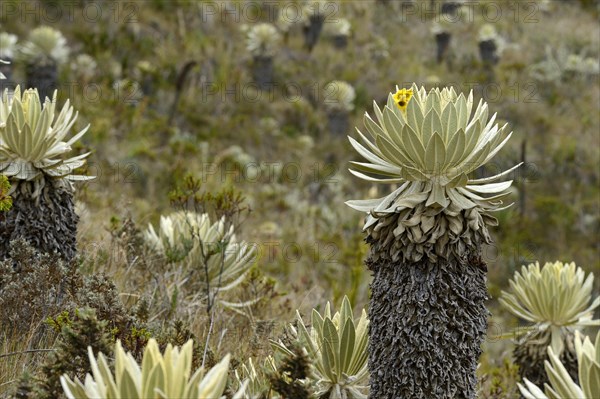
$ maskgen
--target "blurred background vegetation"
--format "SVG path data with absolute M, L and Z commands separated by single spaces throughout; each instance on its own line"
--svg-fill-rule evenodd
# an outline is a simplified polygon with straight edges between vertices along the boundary
M 459 91 L 473 90 L 477 101 L 482 97 L 514 133 L 512 140 L 480 174 L 488 175 L 524 160 L 526 164 L 514 173 L 514 207 L 499 213 L 500 226 L 492 231 L 496 243 L 483 253 L 489 269 L 490 336 L 482 362 L 488 384 L 503 384 L 515 374 L 508 359 L 512 343 L 496 338 L 518 322 L 497 305 L 498 294 L 518 267 L 532 262 L 569 261 L 600 275 L 600 92 L 598 69 L 600 50 L 599 5 L 593 1 L 466 1 L 459 10 L 442 16 L 442 2 L 378 1 L 326 1 L 324 30 L 311 52 L 305 49 L 301 1 L 169 1 L 83 2 L 3 1 L 0 31 L 15 34 L 22 42 L 36 26 L 49 25 L 64 33 L 71 54 L 59 68 L 59 103 L 69 98 L 80 115 L 74 130 L 92 124 L 77 152 L 93 151 L 85 172 L 99 177 L 77 187 L 81 273 L 105 273 L 114 283 L 126 308 L 139 307 L 139 299 L 153 296 L 149 283 L 165 270 L 151 268 L 152 259 L 140 260 L 132 253 L 129 232 L 143 230 L 173 210 L 173 191 L 184 189 L 193 175 L 203 192 L 216 193 L 231 186 L 240 192 L 251 210 L 239 225 L 237 237 L 258 246 L 255 276 L 237 296 L 245 301 L 249 292 L 269 299 L 246 311 L 223 316 L 211 348 L 219 355 L 235 348 L 240 359 L 253 351 L 251 342 L 238 349 L 238 337 L 273 336 L 298 308 L 302 313 L 331 301 L 338 305 L 347 294 L 356 310 L 367 306 L 369 276 L 363 264 L 367 251 L 360 228 L 363 216 L 342 204 L 349 199 L 383 196 L 391 187 L 368 185 L 347 173 L 348 160 L 359 160 L 345 137 L 362 128 L 363 113 L 372 111 L 372 101 L 383 102 L 396 85 L 453 86 Z M 253 57 L 246 47 L 247 32 L 260 21 L 274 24 L 283 40 L 272 56 L 273 82 L 261 91 L 253 81 Z M 347 82 L 356 90 L 347 133 L 335 135 L 328 126 L 326 85 L 334 80 Z M 181 317 L 196 337 L 206 336 L 205 315 L 193 311 L 165 312 L 157 304 L 148 317 L 166 320 Z M 482 62 L 479 51 L 480 33 L 491 25 L 495 31 L 497 63 Z M 346 47 L 335 46 L 335 29 L 341 18 L 350 24 Z M 436 35 L 442 30 L 452 37 L 442 60 L 437 59 Z M 25 84 L 24 67 L 14 62 L 12 81 Z M 15 361 L 22 368 L 36 363 L 24 355 Z M 0 354 L 16 344 L 5 339 Z M 0 378 L 14 371 L 0 367 Z M 265 325 L 280 325 L 260 333 Z

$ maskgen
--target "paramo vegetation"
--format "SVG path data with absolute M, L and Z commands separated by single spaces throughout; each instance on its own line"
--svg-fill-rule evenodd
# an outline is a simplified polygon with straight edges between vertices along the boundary
M 231 0 L 227 1 L 57 2 L 4 0 L 0 12 L 0 398 L 203 398 L 268 399 L 483 398 L 600 398 L 599 272 L 600 198 L 600 52 L 599 3 L 595 1 L 423 1 Z

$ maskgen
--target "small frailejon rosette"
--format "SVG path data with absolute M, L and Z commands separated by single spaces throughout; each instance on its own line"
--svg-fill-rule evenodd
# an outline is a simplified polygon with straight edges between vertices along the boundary
M 32 30 L 29 34 L 28 40 L 21 46 L 19 57 L 28 64 L 38 64 L 42 65 L 55 64 L 64 64 L 68 59 L 70 51 L 66 39 L 60 31 L 48 26 L 41 26 Z
M 351 112 L 354 108 L 354 102 L 356 98 L 356 93 L 354 88 L 348 82 L 335 80 L 327 84 L 324 89 L 324 107 L 330 112 Z
M 269 58 L 274 56 L 279 49 L 281 40 L 281 35 L 274 25 L 267 23 L 260 23 L 250 28 L 247 34 L 246 45 L 247 50 L 255 57 L 264 57 Z
M 399 89 L 389 94 L 387 103 L 382 109 L 374 102 L 375 120 L 366 112 L 364 122 L 368 136 L 357 130 L 361 143 L 349 136 L 350 144 L 368 162 L 351 162 L 351 173 L 366 181 L 399 185 L 392 193 L 382 198 L 346 201 L 348 206 L 368 214 L 364 226 L 374 259 L 384 256 L 392 260 L 419 261 L 425 257 L 435 263 L 440 256 L 447 259 L 452 255 L 460 259 L 482 244 L 492 242 L 486 227 L 497 225 L 497 220 L 488 213 L 507 208 L 502 201 L 513 181 L 498 181 L 520 166 L 520 164 L 493 176 L 471 180 L 469 174 L 492 159 L 511 137 L 512 133 L 504 134 L 506 127 L 495 124 L 496 114 L 488 119 L 488 104 L 481 100 L 473 112 L 473 93 L 457 95 L 453 88 L 433 89 L 428 91 L 413 84 L 411 89 Z
M 257 254 L 255 245 L 244 241 L 240 241 L 236 238 L 234 226 L 228 224 L 224 217 L 213 223 L 208 214 L 185 211 L 178 211 L 168 215 L 160 217 L 160 228 L 157 232 L 151 224 L 143 235 L 149 246 L 164 256 L 171 262 L 180 262 L 190 271 L 199 268 L 206 268 L 198 277 L 212 289 L 221 292 L 228 291 L 240 285 L 249 273 L 256 259 Z M 230 302 L 219 300 L 223 305 L 233 307 L 242 307 Z

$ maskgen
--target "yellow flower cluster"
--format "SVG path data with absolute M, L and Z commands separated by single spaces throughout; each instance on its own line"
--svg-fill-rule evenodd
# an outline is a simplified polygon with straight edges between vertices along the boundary
M 413 94 L 413 90 L 411 89 L 399 89 L 393 96 L 393 98 L 396 104 L 399 108 L 400 110 L 405 111 L 406 111 L 407 106 Z

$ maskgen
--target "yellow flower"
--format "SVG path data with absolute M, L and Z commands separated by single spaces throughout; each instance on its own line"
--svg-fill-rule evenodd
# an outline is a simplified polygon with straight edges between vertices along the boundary
M 393 96 L 393 98 L 396 104 L 399 108 L 400 110 L 405 111 L 410 100 L 413 94 L 413 90 L 411 89 L 399 89 Z

